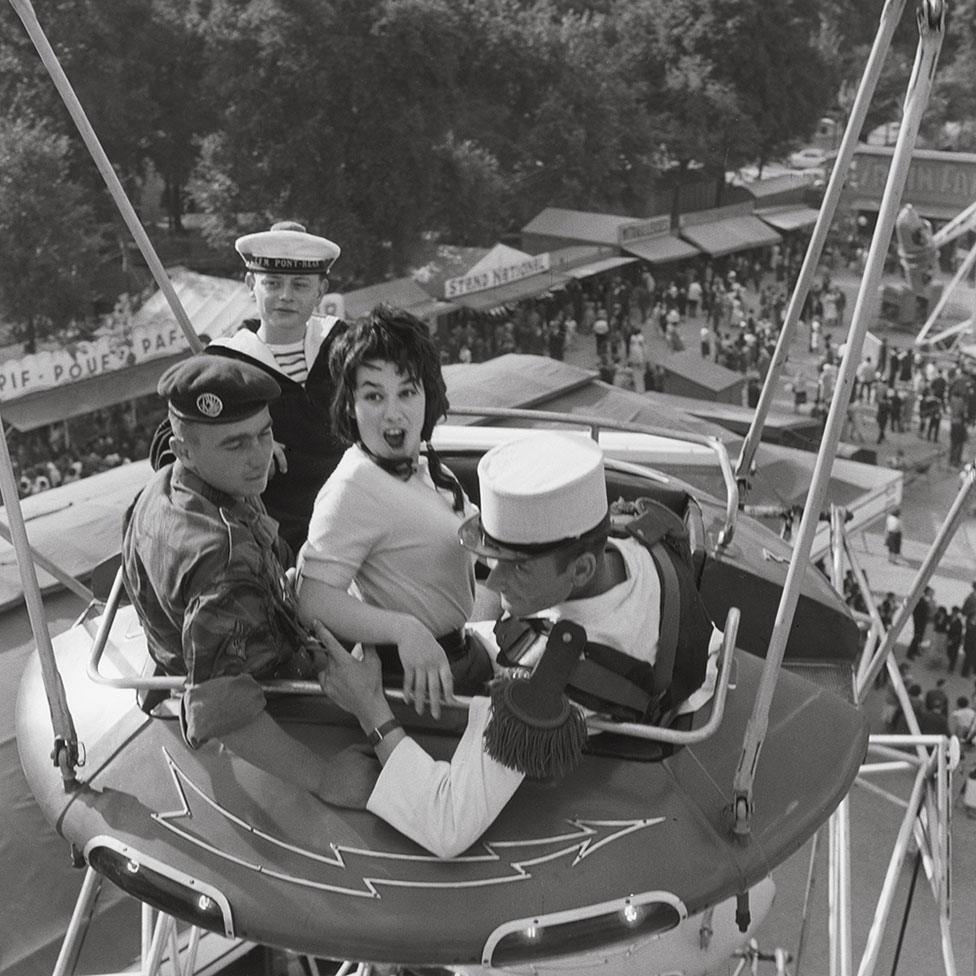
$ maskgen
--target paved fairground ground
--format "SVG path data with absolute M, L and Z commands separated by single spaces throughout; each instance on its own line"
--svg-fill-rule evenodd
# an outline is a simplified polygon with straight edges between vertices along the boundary
M 946 419 L 935 444 L 918 436 L 917 423 L 907 425 L 905 433 L 887 432 L 884 442 L 878 444 L 873 404 L 855 408 L 864 445 L 877 451 L 877 463 L 885 466 L 900 448 L 910 470 L 906 473 L 902 509 L 904 536 L 901 562 L 892 565 L 885 548 L 883 518 L 853 535 L 852 547 L 878 603 L 889 590 L 904 598 L 960 488 L 959 469 L 948 467 Z M 811 872 L 811 843 L 773 871 L 778 893 L 772 912 L 758 933 L 761 948 L 783 947 L 795 954 L 803 938 L 799 972 L 808 976 L 824 976 L 831 972 L 828 930 L 828 844 L 826 827 L 821 830 Z M 851 877 L 853 973 L 858 967 L 904 809 L 869 787 L 856 784 L 851 794 Z M 921 869 L 909 904 L 914 855 L 898 870 L 896 894 L 875 973 L 932 976 L 950 971 L 944 967 L 935 899 Z M 951 936 L 957 974 L 976 974 L 976 820 L 962 797 L 968 771 L 976 767 L 976 750 L 964 754 L 953 779 Z M 976 577 L 976 509 L 971 504 L 967 517 L 954 535 L 931 580 L 937 605 L 960 605 Z M 947 674 L 946 661 L 934 659 L 928 646 L 912 666 L 912 678 L 927 691 L 941 681 L 953 707 L 957 696 L 974 694 L 975 680 Z M 809 330 L 802 325 L 791 346 L 787 370 L 801 368 L 811 390 L 817 373 L 817 355 L 808 351 Z M 851 271 L 839 270 L 831 275 L 847 296 L 844 328 L 832 335 L 835 345 L 845 340 L 860 281 Z M 908 773 L 871 778 L 870 783 L 906 801 L 913 783 Z M 565 358 L 577 365 L 595 367 L 593 339 L 580 336 Z M 870 331 L 896 348 L 910 348 L 915 334 L 900 329 L 874 325 Z M 884 691 L 871 691 L 867 703 L 873 732 L 883 732 Z M 953 302 L 958 321 L 972 312 L 976 295 L 966 288 Z M 658 328 L 644 327 L 649 358 L 666 349 Z M 782 376 L 773 408 L 793 412 L 793 398 Z M 686 347 L 697 348 L 700 320 L 689 320 L 683 327 Z M 913 631 L 910 619 L 899 637 L 895 656 L 902 661 Z M 972 460 L 976 439 L 971 430 L 963 460 Z M 798 751 L 814 744 L 797 743 Z

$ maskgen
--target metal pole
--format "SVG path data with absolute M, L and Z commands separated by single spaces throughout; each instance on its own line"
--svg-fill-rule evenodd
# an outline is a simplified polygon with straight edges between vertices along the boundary
M 30 547 L 5 434 L 2 434 L 2 420 L 0 420 L 0 493 L 9 519 L 11 541 L 15 550 L 25 601 L 38 655 L 54 733 L 54 762 L 60 769 L 65 791 L 73 790 L 77 784 L 75 769 L 78 759 L 77 736 L 58 669 L 48 628 L 35 568 L 31 558 Z
M 850 820 L 849 799 L 845 796 L 831 816 L 836 823 L 834 836 L 836 848 L 834 852 L 837 863 L 835 877 L 836 881 L 835 904 L 837 919 L 835 928 L 837 967 L 838 976 L 851 976 L 853 963 L 851 935 L 850 835 Z
M 964 470 L 964 481 L 944 521 L 917 574 L 909 592 L 899 609 L 881 645 L 876 652 L 869 668 L 858 682 L 857 691 L 858 700 L 862 699 L 889 652 L 894 648 L 898 636 L 905 625 L 925 587 L 938 565 L 950 541 L 967 514 L 967 503 L 976 482 L 976 465 L 972 461 Z
M 51 976 L 65 976 L 74 970 L 77 952 L 81 946 L 77 943 L 83 934 L 82 928 L 98 895 L 101 883 L 100 876 L 89 865 L 86 869 L 81 890 L 78 897 Z
M 872 624 L 872 635 L 877 635 L 877 640 L 873 642 L 876 648 L 877 642 L 883 640 L 886 632 L 866 577 L 855 556 L 846 532 L 842 528 L 844 548 L 859 588 L 864 598 Z M 855 681 L 856 695 L 856 701 L 861 702 L 862 697 L 859 692 L 863 678 L 873 658 L 874 650 L 866 646 L 859 664 Z
M 64 587 L 77 595 L 87 604 L 93 600 L 93 592 L 73 577 L 30 546 L 29 556 L 33 563 L 46 572 Z M 12 544 L 12 538 L 10 530 L 7 525 L 0 521 L 0 537 Z
M 127 196 L 124 189 L 38 20 L 30 0 L 9 0 L 22 22 L 80 134 L 122 217 L 183 332 L 191 350 L 195 353 L 202 351 L 203 345 L 196 333 L 149 238 Z
M 928 334 L 934 326 L 938 318 L 951 296 L 962 280 L 976 262 L 976 244 L 970 250 L 948 286 L 943 292 L 939 300 L 914 342 L 915 346 L 923 345 Z
M 881 14 L 879 27 L 860 82 L 838 153 L 833 166 L 819 214 L 786 313 L 784 321 L 751 424 L 741 448 L 735 473 L 740 484 L 746 483 L 761 437 L 762 429 L 771 407 L 778 380 L 787 359 L 799 319 L 822 253 L 851 165 L 877 83 L 894 33 L 904 10 L 905 0 L 887 0 Z
M 928 770 L 921 767 L 917 773 L 906 811 L 899 829 L 868 936 L 858 971 L 858 976 L 871 976 L 877 963 L 882 938 L 892 906 L 899 874 L 906 855 L 915 819 L 922 801 Z
M 920 851 L 915 857 L 905 906 L 900 926 L 892 964 L 891 976 L 896 976 L 899 961 L 911 908 L 913 904 L 915 890 L 922 858 Z
M 955 976 L 956 968 L 951 937 L 951 880 L 952 876 L 951 835 L 953 768 L 949 758 L 948 740 L 944 739 L 937 747 L 938 766 L 936 771 L 937 781 L 936 805 L 938 814 L 938 830 L 937 845 L 933 844 L 941 867 L 940 882 L 937 894 L 942 950 L 946 976 Z
M 929 92 L 946 25 L 943 0 L 925 0 L 919 12 L 919 45 L 907 93 L 903 120 L 880 208 L 879 219 L 871 245 L 852 320 L 848 342 L 825 427 L 824 434 L 776 618 L 752 715 L 748 722 L 733 785 L 732 810 L 732 830 L 741 840 L 750 834 L 754 778 L 767 728 L 773 694 L 799 597 L 800 588 L 810 560 L 810 554 L 852 388 L 871 312 L 877 300 L 877 291 L 895 221 L 897 204 L 902 196 L 923 111 Z
M 796 976 L 800 976 L 800 970 L 805 943 L 810 901 L 815 882 L 815 866 L 820 834 L 819 830 L 812 836 L 809 862 L 802 909 L 801 914 L 801 924 L 795 959 L 794 972 Z
M 837 900 L 838 883 L 837 879 L 838 867 L 836 856 L 837 845 L 836 834 L 836 823 L 832 815 L 828 820 L 828 971 L 829 976 L 839 976 L 838 956 L 839 942 L 837 927 L 838 923 Z

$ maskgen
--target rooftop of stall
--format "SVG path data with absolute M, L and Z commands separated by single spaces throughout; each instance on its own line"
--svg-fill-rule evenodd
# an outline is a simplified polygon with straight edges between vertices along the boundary
M 712 257 L 719 257 L 728 254 L 772 245 L 781 241 L 781 234 L 755 216 L 753 202 L 747 202 L 700 212 L 679 215 L 678 221 L 679 234 L 684 239 Z
M 784 233 L 788 233 L 813 227 L 819 214 L 819 209 L 811 205 L 816 195 L 814 173 L 797 172 L 779 175 L 745 184 L 745 190 L 753 197 L 756 216 L 775 229 Z

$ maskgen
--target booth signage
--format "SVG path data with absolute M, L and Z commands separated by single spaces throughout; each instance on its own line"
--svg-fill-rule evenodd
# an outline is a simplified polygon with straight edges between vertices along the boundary
M 153 359 L 177 354 L 188 347 L 183 331 L 175 322 L 163 322 L 135 327 L 124 336 L 104 336 L 92 342 L 81 342 L 66 348 L 32 354 L 0 363 L 0 401 L 9 401 L 28 394 L 68 383 L 89 379 Z
M 550 270 L 550 256 L 547 252 L 520 260 L 516 263 L 489 268 L 473 273 L 446 280 L 444 287 L 444 298 L 450 299 L 511 283 Z
M 669 233 L 671 228 L 671 220 L 670 215 L 663 215 L 632 223 L 621 225 L 618 230 L 618 240 L 621 245 L 644 239 L 659 237 Z
M 969 206 L 976 197 L 976 154 L 923 151 L 912 156 L 903 197 L 903 203 L 911 203 L 925 215 L 933 207 L 946 211 L 960 211 Z M 873 202 L 876 206 L 882 198 L 891 163 L 891 153 L 866 151 L 862 149 L 855 155 L 855 174 L 851 191 L 865 210 Z

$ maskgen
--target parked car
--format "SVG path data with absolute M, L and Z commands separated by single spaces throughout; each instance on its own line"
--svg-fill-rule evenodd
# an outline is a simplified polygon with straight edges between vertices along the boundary
M 790 154 L 789 159 L 790 166 L 797 169 L 804 169 L 816 167 L 823 167 L 827 159 L 827 154 L 825 150 L 817 147 L 805 147 Z

